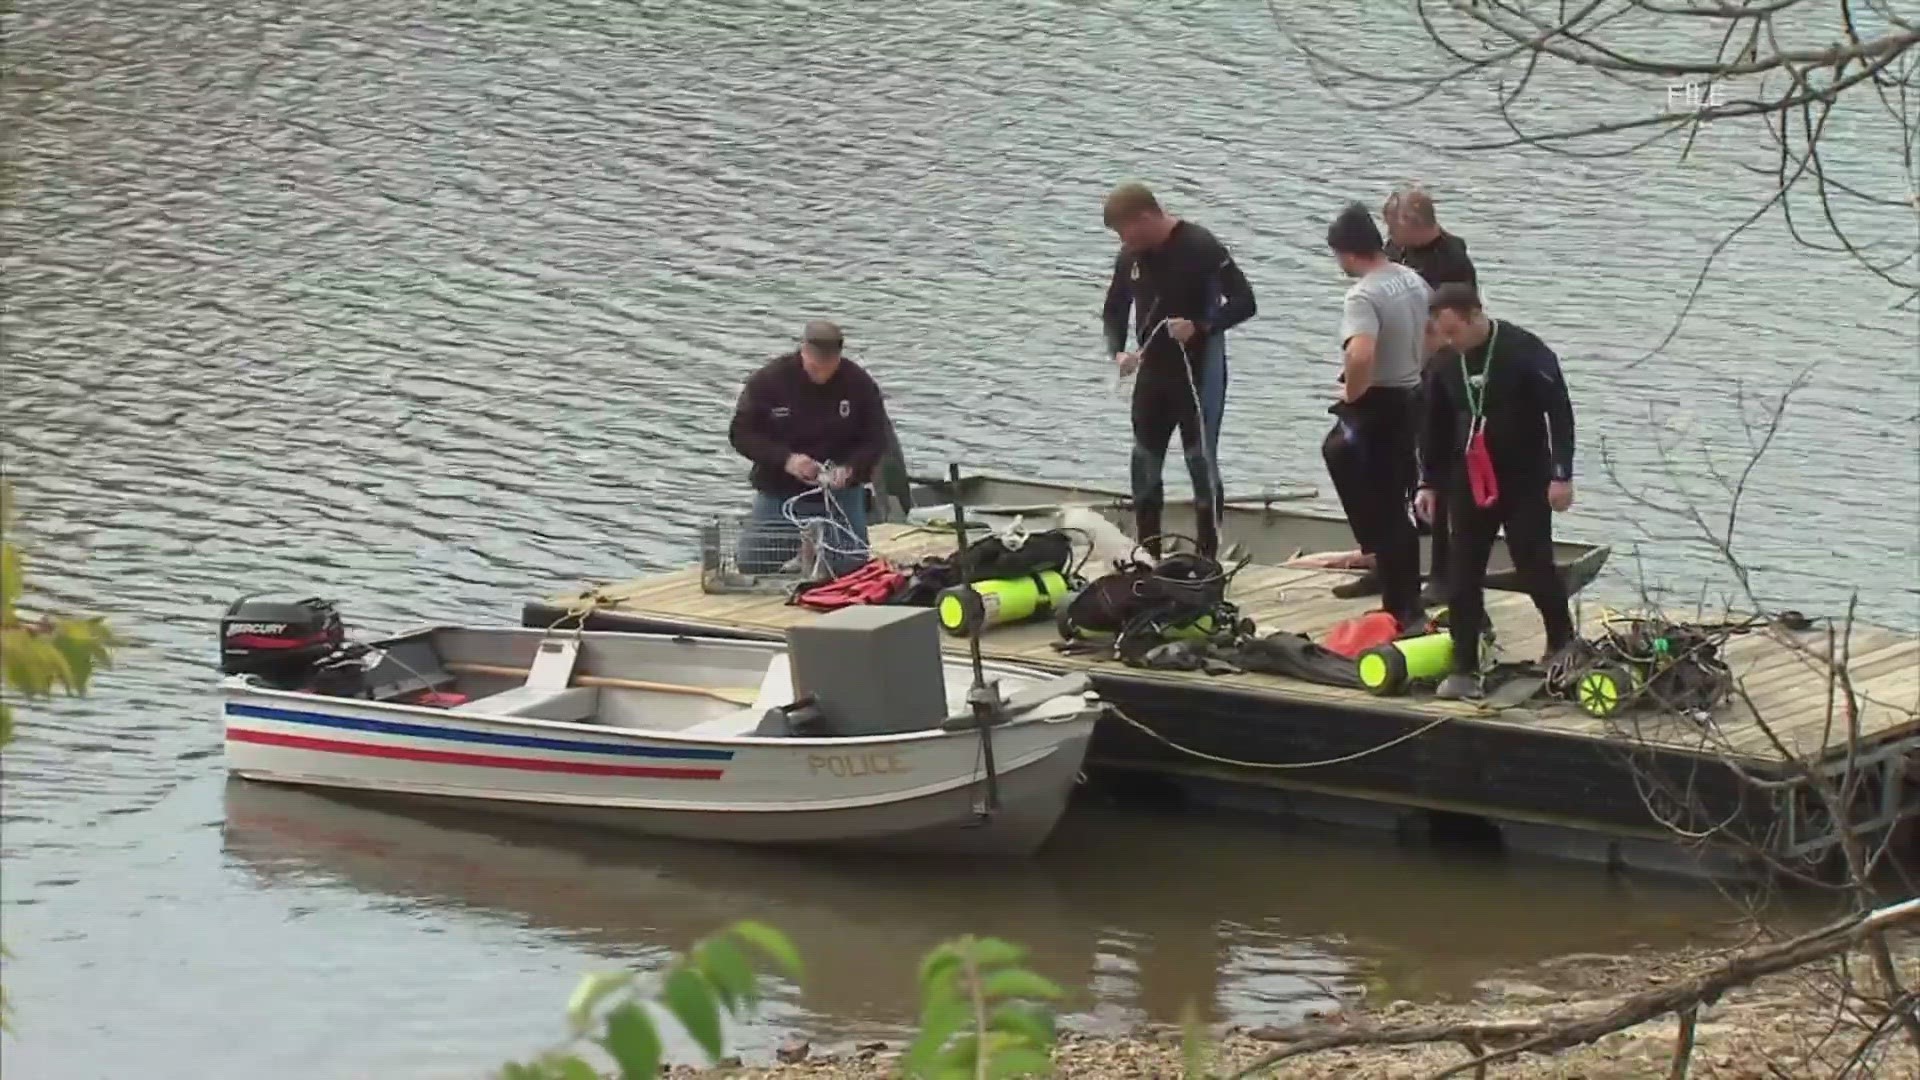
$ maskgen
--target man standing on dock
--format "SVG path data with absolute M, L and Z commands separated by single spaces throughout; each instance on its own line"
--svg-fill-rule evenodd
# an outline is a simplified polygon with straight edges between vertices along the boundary
M 1538 337 L 1511 322 L 1487 318 L 1473 285 L 1451 282 L 1436 290 L 1431 303 L 1436 329 L 1449 347 L 1433 370 L 1427 403 L 1421 481 L 1415 503 L 1418 514 L 1430 520 L 1441 503 L 1449 505 L 1454 531 L 1450 573 L 1449 627 L 1453 643 L 1452 671 L 1439 688 L 1441 698 L 1478 697 L 1479 645 L 1484 614 L 1483 581 L 1495 534 L 1504 527 L 1509 554 L 1544 622 L 1548 661 L 1574 638 L 1567 591 L 1554 562 L 1551 514 L 1569 509 L 1573 500 L 1574 416 L 1557 355 Z
M 747 574 L 771 573 L 800 552 L 800 538 L 793 522 L 821 521 L 820 545 L 835 575 L 857 567 L 868 558 L 868 510 L 866 485 L 891 444 L 891 426 L 878 385 L 861 366 L 843 356 L 843 335 L 835 323 L 819 319 L 806 324 L 799 348 L 769 361 L 746 380 L 738 399 L 728 435 L 733 448 L 752 463 L 749 478 L 754 491 L 751 526 L 741 538 L 740 567 Z
M 1345 295 L 1340 332 L 1343 365 L 1339 400 L 1328 410 L 1338 419 L 1323 444 L 1323 456 L 1357 542 L 1374 555 L 1384 608 L 1405 630 L 1421 622 L 1424 610 L 1420 595 L 1418 533 L 1406 505 L 1406 492 L 1416 484 L 1417 395 L 1421 380 L 1429 289 L 1418 273 L 1387 258 L 1382 237 L 1367 208 L 1356 201 L 1343 210 L 1328 229 L 1327 242 L 1343 272 L 1356 280 Z
M 1388 197 L 1383 213 L 1389 235 L 1387 250 L 1390 259 L 1417 270 L 1432 290 L 1454 281 L 1477 287 L 1477 273 L 1464 240 L 1439 226 L 1432 198 L 1419 184 L 1399 188 Z M 1450 523 L 1445 504 L 1437 504 L 1430 526 L 1430 559 L 1428 581 L 1421 598 L 1429 604 L 1443 603 L 1446 595 L 1446 576 L 1449 571 Z M 1444 349 L 1430 320 L 1424 347 L 1426 364 L 1422 381 L 1422 399 L 1429 393 L 1434 360 Z M 1410 503 L 1415 494 L 1410 489 L 1408 496 Z
M 1432 197 L 1419 185 L 1403 185 L 1389 195 L 1381 212 L 1389 234 L 1385 248 L 1388 259 L 1416 270 L 1431 290 L 1454 280 L 1476 285 L 1476 272 L 1463 240 L 1438 226 Z M 1440 505 L 1430 526 L 1431 561 L 1422 599 L 1427 605 L 1443 603 L 1446 595 L 1445 578 L 1448 571 L 1449 525 L 1445 505 Z M 1336 597 L 1351 598 L 1375 594 L 1381 590 L 1378 572 L 1371 569 L 1354 579 L 1332 587 Z M 1432 362 L 1444 348 L 1429 320 L 1422 349 L 1427 367 L 1423 370 L 1421 398 L 1425 396 Z M 1416 492 L 1411 485 L 1406 494 L 1409 512 Z
M 1178 428 L 1193 487 L 1199 546 L 1203 555 L 1217 558 L 1223 495 L 1217 441 L 1224 412 L 1227 378 L 1226 331 L 1256 314 L 1253 288 L 1224 245 L 1206 228 L 1166 213 L 1148 187 L 1133 182 L 1115 188 L 1104 202 L 1103 221 L 1121 240 L 1102 314 L 1107 347 L 1122 375 L 1139 372 L 1132 394 L 1131 422 L 1133 442 L 1130 474 L 1138 540 L 1157 558 L 1164 500 L 1164 458 L 1174 430 Z M 1126 349 L 1131 311 L 1137 350 Z

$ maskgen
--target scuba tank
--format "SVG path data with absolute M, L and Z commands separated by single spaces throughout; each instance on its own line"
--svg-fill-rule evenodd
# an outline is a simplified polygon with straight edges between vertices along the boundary
M 983 581 L 947 588 L 938 595 L 936 606 L 942 627 L 952 636 L 965 636 L 978 629 L 1018 622 L 1039 616 L 1052 615 L 1072 592 L 1067 577 L 1057 570 L 1045 569 L 1024 575 Z
M 1377 695 L 1398 694 L 1414 683 L 1438 683 L 1451 672 L 1453 653 L 1452 637 L 1446 625 L 1447 614 L 1443 611 L 1429 623 L 1430 632 L 1423 635 L 1399 638 L 1365 650 L 1356 657 L 1356 674 L 1365 688 Z M 1495 635 L 1490 621 L 1483 624 L 1479 642 L 1478 669 L 1483 675 L 1489 670 L 1496 656 Z
M 1400 692 L 1413 682 L 1442 680 L 1451 670 L 1453 650 L 1450 632 L 1438 632 L 1415 637 L 1397 639 L 1365 650 L 1356 659 L 1356 672 L 1363 686 L 1373 694 L 1386 695 Z

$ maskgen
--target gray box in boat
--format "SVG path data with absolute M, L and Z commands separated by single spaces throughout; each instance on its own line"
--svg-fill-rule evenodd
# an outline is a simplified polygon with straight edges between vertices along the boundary
M 924 730 L 939 726 L 948 713 L 943 659 L 937 615 L 932 608 L 853 604 L 787 630 L 790 666 L 796 696 L 813 695 L 828 731 L 839 736 L 878 735 Z

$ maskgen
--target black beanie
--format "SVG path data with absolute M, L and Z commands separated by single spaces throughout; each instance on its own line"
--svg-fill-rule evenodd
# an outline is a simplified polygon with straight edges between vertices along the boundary
M 1339 253 L 1353 255 L 1370 255 L 1382 252 L 1384 248 L 1382 237 L 1367 207 L 1356 200 L 1343 209 L 1328 228 L 1327 241 L 1330 248 Z

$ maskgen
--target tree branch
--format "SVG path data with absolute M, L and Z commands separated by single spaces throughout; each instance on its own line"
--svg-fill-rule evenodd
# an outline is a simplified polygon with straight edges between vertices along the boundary
M 1670 1013 L 1677 1013 L 1716 1002 L 1727 990 L 1841 953 L 1861 943 L 1867 936 L 1920 921 L 1920 897 L 1845 919 L 1781 944 L 1747 952 L 1710 971 L 1625 998 L 1611 1008 L 1591 1017 L 1545 1017 L 1527 1020 L 1433 1024 L 1327 1031 L 1318 1028 L 1262 1029 L 1250 1033 L 1253 1038 L 1291 1044 L 1261 1057 L 1230 1076 L 1228 1080 L 1243 1080 L 1288 1059 L 1329 1049 L 1358 1046 L 1400 1046 L 1475 1040 L 1492 1044 L 1519 1038 L 1524 1040 L 1437 1072 L 1431 1080 L 1438 1080 L 1529 1053 L 1551 1053 L 1588 1043 Z

